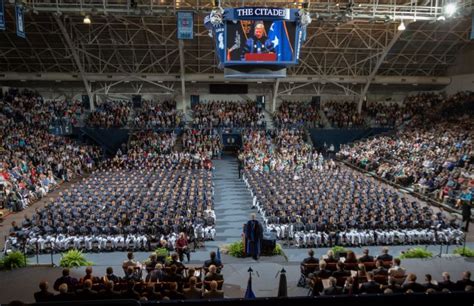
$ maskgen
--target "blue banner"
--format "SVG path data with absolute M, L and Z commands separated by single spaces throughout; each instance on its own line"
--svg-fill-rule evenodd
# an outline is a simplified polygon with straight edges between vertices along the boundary
M 26 37 L 25 29 L 24 24 L 24 13 L 23 6 L 17 4 L 15 7 L 16 17 L 16 30 L 17 36 L 25 39 Z
M 285 20 L 292 21 L 296 20 L 298 10 L 296 9 L 281 8 L 261 7 L 240 7 L 242 8 L 226 9 L 224 16 L 226 20 Z
M 5 15 L 4 4 L 4 0 L 0 0 L 0 30 L 5 30 Z
M 274 21 L 271 26 L 269 32 L 268 38 L 272 43 L 274 51 L 277 55 L 277 61 L 292 61 L 293 52 L 292 47 L 286 26 L 285 22 L 281 21 Z
M 193 39 L 193 12 L 189 11 L 178 11 L 177 14 L 177 35 L 178 39 Z
M 225 32 L 225 28 L 222 24 L 222 26 L 216 27 L 214 29 L 215 38 L 217 55 L 218 55 L 220 62 L 222 63 L 224 62 L 226 58 L 225 42 L 225 38 L 224 34 Z
M 472 20 L 471 35 L 471 40 L 474 40 L 474 12 L 472 16 Z

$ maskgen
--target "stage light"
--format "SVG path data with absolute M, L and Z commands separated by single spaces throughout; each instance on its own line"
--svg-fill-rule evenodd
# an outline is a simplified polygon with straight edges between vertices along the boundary
M 457 9 L 457 7 L 455 3 L 448 3 L 444 8 L 444 13 L 446 16 L 447 17 L 451 17 L 456 13 Z
M 399 26 L 398 27 L 399 32 L 400 31 L 404 31 L 406 28 L 403 22 L 403 20 L 401 20 L 401 22 Z
M 440 21 L 445 21 L 446 20 L 445 16 L 442 15 L 438 17 L 437 20 Z
M 87 15 L 86 15 L 83 20 L 83 23 L 86 24 L 91 24 L 91 20 L 89 16 Z

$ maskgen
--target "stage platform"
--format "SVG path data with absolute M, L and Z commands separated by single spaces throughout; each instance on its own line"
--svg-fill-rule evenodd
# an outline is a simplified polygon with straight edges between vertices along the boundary
M 273 297 L 277 296 L 279 278 L 277 274 L 283 267 L 287 271 L 288 289 L 288 296 L 307 296 L 307 289 L 296 286 L 300 276 L 299 264 L 307 255 L 307 249 L 290 249 L 286 248 L 283 253 L 287 256 L 262 257 L 257 261 L 250 258 L 236 258 L 222 254 L 224 268 L 222 272 L 225 280 L 224 287 L 225 296 L 229 298 L 236 298 L 243 297 L 246 289 L 248 278 L 247 268 L 251 267 L 255 272 L 253 278 L 253 289 L 257 297 Z M 51 256 L 47 254 L 38 256 L 39 265 L 36 265 L 36 257 L 29 258 L 29 262 L 34 265 L 26 268 L 0 273 L 0 287 L 3 291 L 0 295 L 0 303 L 6 303 L 14 299 L 20 299 L 26 302 L 33 302 L 33 293 L 38 290 L 38 283 L 45 278 L 52 286 L 55 279 L 59 277 L 62 269 L 51 265 Z M 441 272 L 449 272 L 453 280 L 459 279 L 464 270 L 474 271 L 474 258 L 466 258 L 445 254 L 446 246 L 443 246 L 443 256 L 424 260 L 418 259 L 402 260 L 402 266 L 417 275 L 419 281 L 423 282 L 425 273 L 431 273 L 434 279 L 441 280 Z M 118 275 L 123 276 L 121 265 L 126 256 L 126 252 L 114 252 L 110 253 L 90 253 L 86 254 L 87 259 L 93 262 L 94 275 L 103 276 L 107 267 L 111 266 Z M 209 252 L 216 249 L 210 247 L 191 253 L 191 263 L 184 262 L 189 267 L 200 266 L 209 256 Z M 411 247 L 418 247 L 411 245 L 389 247 L 392 256 L 399 256 L 401 251 L 406 250 Z M 150 252 L 135 252 L 136 260 L 143 262 L 149 256 Z M 72 273 L 76 278 L 84 275 L 85 267 L 77 269 L 73 269 Z M 372 255 L 380 254 L 381 246 L 368 247 Z M 320 257 L 327 252 L 327 248 L 315 249 L 316 256 Z M 428 246 L 427 248 L 437 256 L 440 246 Z M 53 257 L 53 265 L 59 264 L 60 255 L 56 253 Z M 350 248 L 358 254 L 362 254 L 362 248 Z M 474 243 L 468 243 L 467 246 L 473 248 Z M 450 246 L 451 251 L 454 246 Z

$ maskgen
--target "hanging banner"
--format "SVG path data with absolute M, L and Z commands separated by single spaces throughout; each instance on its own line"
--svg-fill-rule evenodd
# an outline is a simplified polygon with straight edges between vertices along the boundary
M 15 6 L 16 18 L 16 30 L 17 36 L 25 39 L 26 37 L 26 35 L 24 25 L 24 15 L 23 6 L 19 5 L 17 5 Z
M 5 30 L 5 15 L 4 4 L 4 0 L 0 0 L 0 30 Z
M 177 35 L 178 39 L 193 39 L 193 12 L 189 11 L 178 11 L 177 14 Z
M 474 40 L 474 14 L 473 12 L 472 19 L 471 34 L 471 40 Z

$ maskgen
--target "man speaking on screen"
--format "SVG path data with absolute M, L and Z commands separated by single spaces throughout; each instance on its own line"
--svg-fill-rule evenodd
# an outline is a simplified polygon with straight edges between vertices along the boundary
M 245 54 L 252 53 L 262 54 L 263 53 L 273 53 L 274 49 L 273 42 L 269 40 L 267 36 L 266 36 L 264 24 L 260 22 L 255 24 L 253 36 L 247 39 L 242 51 L 241 58 L 243 60 L 245 60 Z

